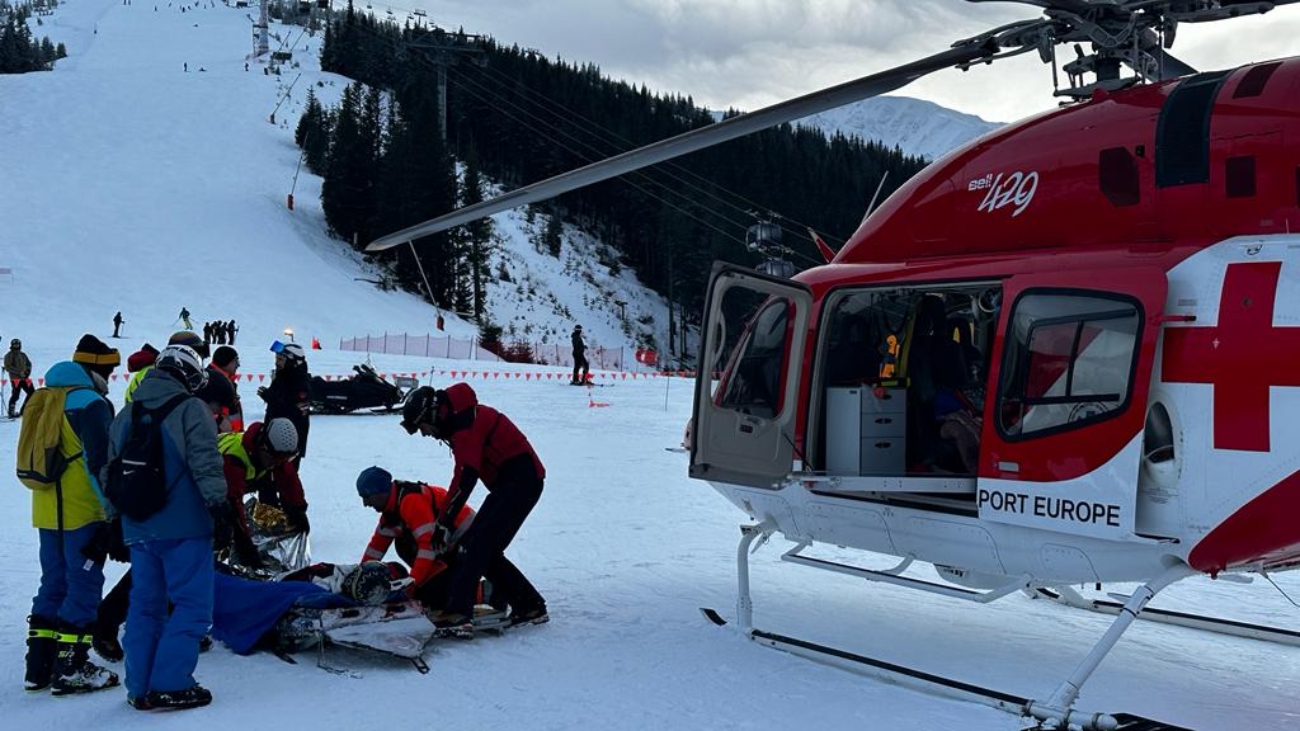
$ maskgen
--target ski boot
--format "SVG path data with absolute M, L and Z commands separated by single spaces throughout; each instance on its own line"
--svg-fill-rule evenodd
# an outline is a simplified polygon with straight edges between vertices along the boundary
M 459 613 L 444 611 L 434 612 L 427 615 L 435 627 L 434 638 L 451 638 L 472 640 L 474 636 L 474 628 L 473 617 Z
M 189 688 L 177 691 L 152 691 L 146 696 L 145 703 L 148 707 L 147 710 L 181 710 L 201 707 L 209 705 L 212 701 L 212 693 L 197 683 Z
M 58 650 L 52 695 L 60 696 L 97 691 L 117 686 L 120 682 L 117 674 L 93 663 L 88 659 L 93 634 L 85 628 L 78 628 L 65 626 L 58 632 Z
M 539 606 L 531 609 L 520 611 L 512 611 L 509 617 L 508 626 L 513 627 L 524 625 L 539 625 L 549 622 L 549 617 L 545 603 Z
M 49 688 L 53 681 L 57 652 L 57 623 L 53 621 L 37 615 L 31 615 L 28 619 L 25 689 L 29 691 L 41 691 Z
M 92 639 L 92 649 L 105 661 L 115 663 L 124 661 L 124 650 L 118 638 L 118 627 L 97 626 Z

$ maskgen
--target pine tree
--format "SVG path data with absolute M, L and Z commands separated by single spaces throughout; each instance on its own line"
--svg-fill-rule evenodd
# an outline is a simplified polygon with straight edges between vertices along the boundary
M 480 317 L 486 309 L 486 285 L 491 280 L 490 261 L 492 238 L 492 219 L 481 218 L 462 227 L 461 232 L 465 247 L 472 312 Z M 459 206 L 464 207 L 482 202 L 484 198 L 477 154 L 471 149 L 466 159 Z

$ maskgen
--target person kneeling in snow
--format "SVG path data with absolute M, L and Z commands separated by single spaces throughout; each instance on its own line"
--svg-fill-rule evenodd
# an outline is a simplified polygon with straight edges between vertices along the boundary
M 230 547 L 242 565 L 251 569 L 263 568 L 263 563 L 253 542 L 243 501 L 246 494 L 257 492 L 259 502 L 283 508 L 292 532 L 308 533 L 310 529 L 304 492 L 293 458 L 297 452 L 298 436 L 294 426 L 288 419 L 276 418 L 264 423 L 253 423 L 246 431 L 223 434 L 218 441 L 218 448 L 223 457 L 228 498 L 236 518 Z M 218 551 L 226 547 L 218 544 Z
M 394 542 L 399 557 L 410 567 L 410 585 L 407 589 L 408 596 L 419 601 L 429 610 L 442 610 L 448 602 L 450 582 L 458 556 L 454 549 L 475 518 L 473 509 L 463 504 L 449 525 L 451 533 L 447 533 L 439 518 L 447 511 L 450 498 L 446 488 L 424 484 L 393 480 L 392 474 L 375 465 L 362 471 L 357 480 L 357 490 L 364 504 L 381 514 L 378 523 L 362 558 L 362 562 L 381 561 Z M 492 586 L 505 587 L 517 585 L 524 575 L 501 554 L 485 571 L 487 591 L 480 585 L 476 600 L 492 604 L 497 611 L 504 611 L 508 596 L 495 600 L 490 595 Z

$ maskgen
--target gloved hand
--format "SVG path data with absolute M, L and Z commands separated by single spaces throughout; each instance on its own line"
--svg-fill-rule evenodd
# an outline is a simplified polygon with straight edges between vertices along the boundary
M 101 522 L 92 536 L 81 548 L 81 554 L 92 563 L 99 564 L 106 562 L 108 552 L 109 522 Z
M 257 395 L 265 401 L 270 402 L 268 387 L 264 386 L 260 386 L 256 391 Z
M 298 506 L 290 505 L 283 506 L 290 532 L 295 533 L 310 534 L 310 523 L 307 516 L 307 505 Z
M 435 523 L 434 531 L 431 536 L 431 548 L 435 554 L 440 554 L 446 551 L 450 543 L 451 530 L 440 521 Z
M 228 501 L 224 501 L 208 507 L 209 512 L 213 525 L 213 546 L 218 547 L 224 547 L 230 543 L 235 519 L 233 509 Z
M 266 565 L 251 537 L 242 531 L 237 529 L 233 531 L 233 544 L 234 552 L 240 564 L 249 569 L 264 569 Z

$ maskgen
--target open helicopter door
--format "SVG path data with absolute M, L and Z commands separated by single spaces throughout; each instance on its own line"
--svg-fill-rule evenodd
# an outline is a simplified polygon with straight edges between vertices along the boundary
M 714 264 L 705 306 L 706 317 L 694 403 L 690 476 L 704 480 L 759 487 L 774 487 L 792 472 L 800 379 L 813 300 L 811 291 L 806 285 L 720 262 Z M 714 375 L 720 375 L 715 389 Z
M 985 409 L 977 487 L 977 503 L 981 519 L 1107 539 L 1135 540 L 1135 513 L 1146 407 L 1168 285 L 1165 271 L 1151 268 L 1067 271 L 1016 276 L 1006 282 L 989 382 L 991 390 Z

